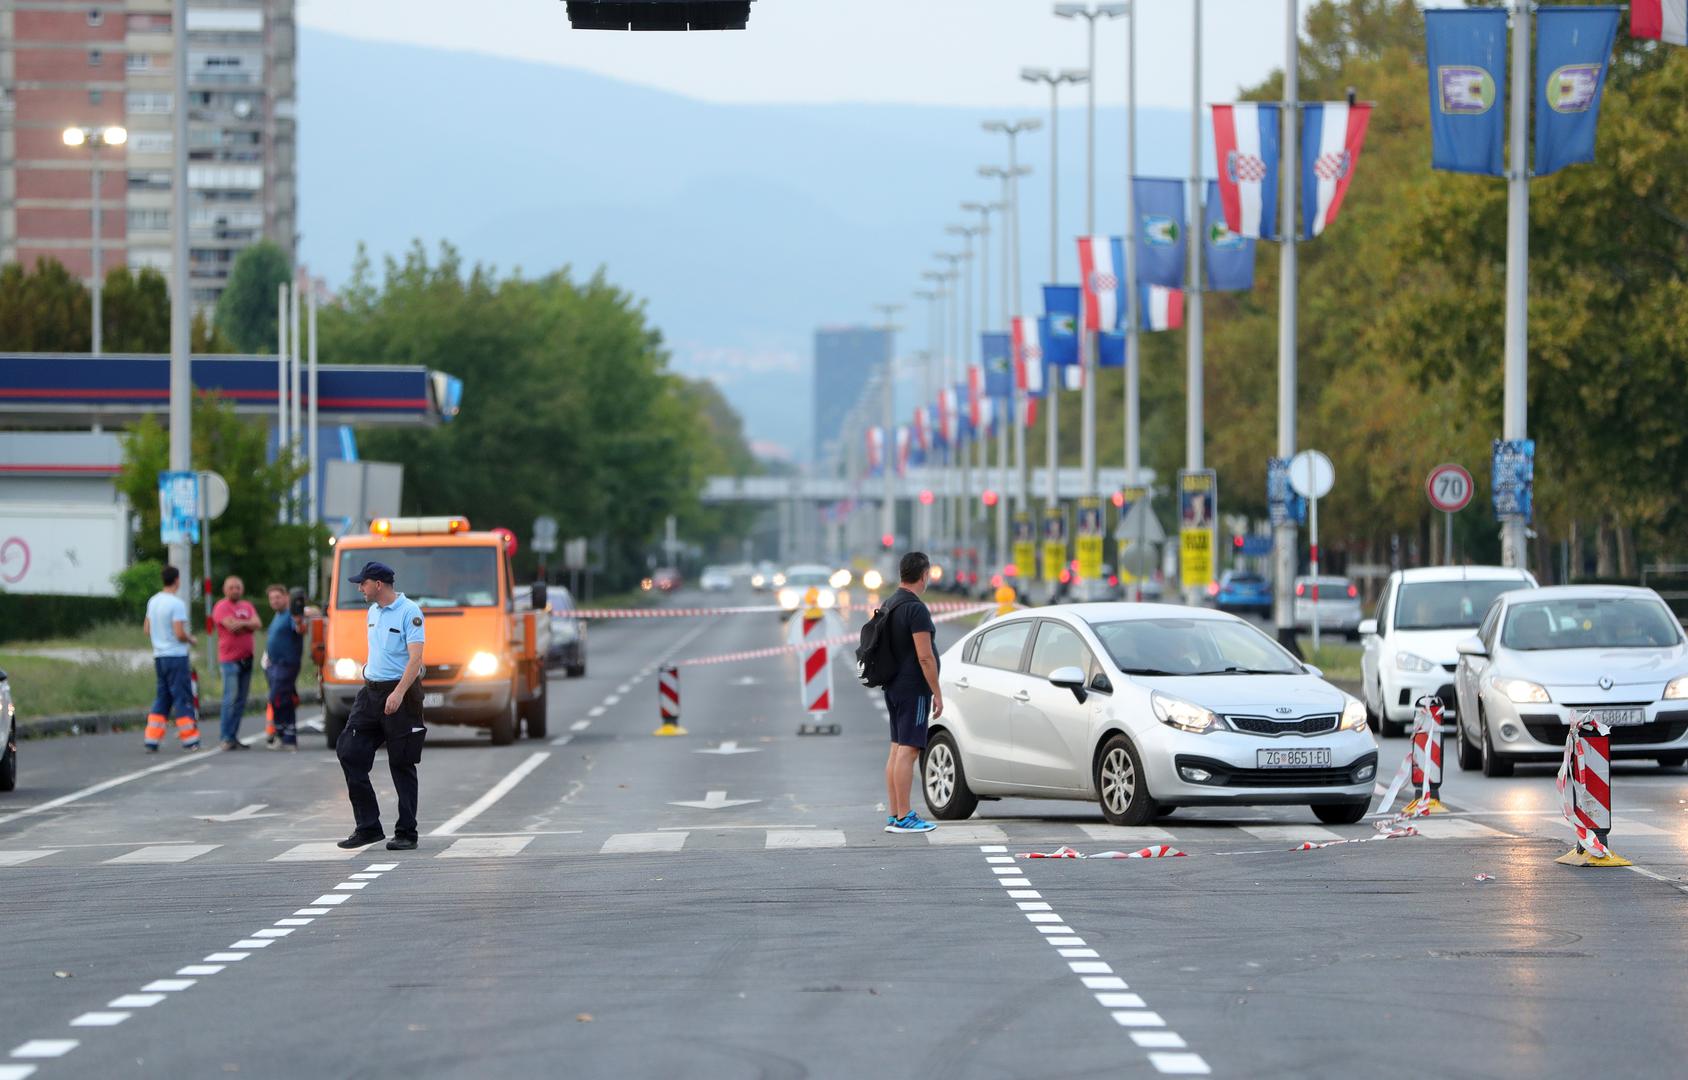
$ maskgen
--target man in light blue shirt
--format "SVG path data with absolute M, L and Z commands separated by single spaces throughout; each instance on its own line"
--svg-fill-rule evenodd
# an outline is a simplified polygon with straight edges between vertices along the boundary
M 143 628 L 152 642 L 156 682 L 155 699 L 147 718 L 144 737 L 145 752 L 157 753 L 166 731 L 167 718 L 174 716 L 183 751 L 198 751 L 200 743 L 189 656 L 194 640 L 189 630 L 189 615 L 187 605 L 180 596 L 180 572 L 175 566 L 165 566 L 162 571 L 162 589 L 148 600 Z
M 423 664 L 424 620 L 419 606 L 394 589 L 395 571 L 379 562 L 368 562 L 351 580 L 370 603 L 367 619 L 368 657 L 364 672 L 365 685 L 358 694 L 336 748 L 345 776 L 356 827 L 354 832 L 337 846 L 350 850 L 384 840 L 378 802 L 369 778 L 376 749 L 385 743 L 399 806 L 394 836 L 386 845 L 389 850 L 407 850 L 417 848 L 418 765 L 426 730 L 423 720 L 420 676 Z

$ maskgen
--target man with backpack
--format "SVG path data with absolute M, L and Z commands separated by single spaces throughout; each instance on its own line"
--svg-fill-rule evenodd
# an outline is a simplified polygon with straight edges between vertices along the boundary
M 943 705 L 939 683 L 939 663 L 934 647 L 935 625 L 922 597 L 929 579 L 930 560 L 923 552 L 909 552 L 902 557 L 899 568 L 900 586 L 863 628 L 861 646 L 857 653 L 859 675 L 864 685 L 883 689 L 889 717 L 892 743 L 885 770 L 890 810 L 884 831 L 895 833 L 928 832 L 937 826 L 913 813 L 910 794 L 914 765 L 927 741 L 927 722 L 942 715 Z

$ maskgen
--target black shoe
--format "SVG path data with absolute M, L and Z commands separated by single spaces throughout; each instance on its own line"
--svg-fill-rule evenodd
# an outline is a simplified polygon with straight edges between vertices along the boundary
M 388 841 L 385 847 L 389 850 L 415 850 L 419 844 L 416 836 L 406 835 L 401 834 Z
M 338 848 L 345 849 L 355 849 L 365 847 L 378 842 L 385 838 L 384 832 L 378 830 L 373 832 L 356 831 L 345 839 L 336 843 Z

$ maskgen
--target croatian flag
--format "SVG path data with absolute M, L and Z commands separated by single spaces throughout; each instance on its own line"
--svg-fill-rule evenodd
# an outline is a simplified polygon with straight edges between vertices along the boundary
M 901 476 L 906 475 L 908 466 L 911 447 L 910 429 L 905 425 L 899 425 L 896 429 L 896 475 Z
M 916 447 L 922 454 L 931 449 L 930 426 L 927 407 L 919 406 L 913 411 L 913 440 Z
M 959 441 L 957 396 L 953 388 L 940 389 L 939 408 L 939 422 L 941 442 L 947 447 L 955 447 Z
M 879 475 L 883 466 L 883 429 L 877 426 L 867 428 L 866 435 L 867 464 L 870 475 Z
M 1688 0 L 1630 0 L 1630 23 L 1632 36 L 1639 39 L 1650 39 L 1678 45 L 1688 45 Z
M 967 366 L 967 400 L 969 421 L 976 432 L 982 427 L 981 404 L 984 398 L 984 368 L 982 364 L 974 363 Z
M 984 396 L 979 405 L 978 431 L 981 438 L 987 438 L 995 434 L 996 412 L 996 401 L 992 397 Z
M 1273 103 L 1239 103 L 1212 106 L 1219 185 L 1227 223 L 1231 231 L 1248 238 L 1278 238 L 1278 194 L 1280 159 L 1280 105 Z
M 1123 318 L 1125 309 L 1124 252 L 1123 238 L 1090 236 L 1077 238 L 1084 302 L 1084 325 L 1086 330 L 1101 331 L 1116 329 Z
M 1142 329 L 1149 331 L 1163 331 L 1181 328 L 1183 324 L 1184 296 L 1183 290 L 1145 284 L 1140 286 L 1141 318 Z
M 1028 398 L 1042 397 L 1044 390 L 1044 365 L 1037 316 L 1021 316 L 1012 320 L 1012 342 L 1015 367 L 1016 387 Z
M 1303 105 L 1304 126 L 1302 132 L 1302 203 L 1303 239 L 1311 239 L 1319 235 L 1336 217 L 1355 170 L 1368 125 L 1371 105 L 1326 102 Z

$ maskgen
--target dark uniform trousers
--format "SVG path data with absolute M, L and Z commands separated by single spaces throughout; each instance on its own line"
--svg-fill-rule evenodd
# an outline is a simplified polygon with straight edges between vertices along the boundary
M 398 680 L 381 682 L 367 682 L 359 692 L 336 747 L 346 782 L 358 832 L 373 832 L 381 830 L 379 803 L 369 778 L 377 748 L 385 744 L 391 776 L 397 793 L 398 807 L 395 835 L 413 837 L 417 836 L 418 767 L 426 731 L 412 730 L 423 727 L 422 690 L 419 679 L 410 686 L 399 709 L 389 716 L 384 711 L 386 699 L 398 685 Z

